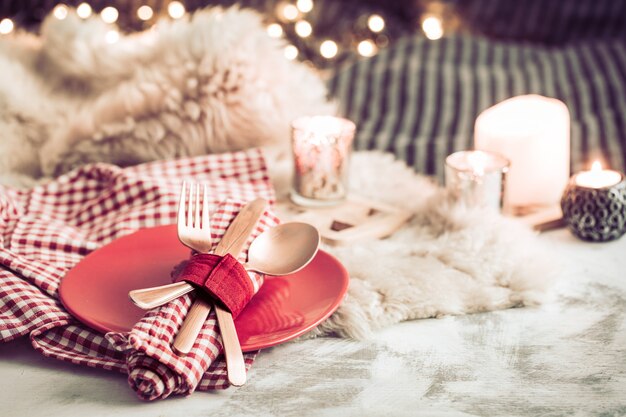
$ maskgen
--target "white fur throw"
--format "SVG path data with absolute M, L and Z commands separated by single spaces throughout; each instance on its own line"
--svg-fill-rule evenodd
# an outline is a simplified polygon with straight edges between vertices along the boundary
M 351 277 L 348 297 L 331 317 L 309 335 L 333 334 L 346 337 L 366 338 L 375 330 L 406 320 L 479 312 L 538 304 L 546 297 L 548 288 L 558 274 L 558 264 L 526 225 L 487 209 L 471 208 L 457 202 L 455 197 L 426 177 L 419 175 L 391 155 L 377 152 L 357 152 L 354 156 L 350 176 L 352 192 L 411 210 L 415 215 L 407 225 L 387 239 L 370 241 L 343 247 L 326 247 L 325 249 L 337 256 L 349 271 Z M 275 166 L 272 175 L 279 196 L 285 197 L 289 188 L 289 168 L 285 162 L 282 166 Z
M 97 18 L 81 20 L 72 11 L 64 21 L 48 16 L 41 29 L 41 37 L 22 33 L 0 38 L 0 183 L 26 186 L 42 176 L 55 176 L 81 164 L 98 161 L 127 165 L 153 160 L 240 149 L 274 143 L 289 145 L 289 123 L 298 116 L 306 114 L 328 114 L 334 110 L 327 101 L 325 85 L 306 65 L 286 59 L 283 54 L 283 41 L 270 38 L 263 27 L 260 16 L 251 10 L 213 8 L 196 12 L 192 16 L 173 22 L 161 21 L 151 30 L 131 35 L 123 35 L 114 43 L 107 42 L 107 33 L 112 29 Z

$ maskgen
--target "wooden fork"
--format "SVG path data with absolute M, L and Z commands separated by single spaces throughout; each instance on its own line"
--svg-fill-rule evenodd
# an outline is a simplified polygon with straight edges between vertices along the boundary
M 179 205 L 178 218 L 178 235 L 180 240 L 184 245 L 203 253 L 211 250 L 211 244 L 206 187 L 203 193 L 202 209 L 200 208 L 199 193 L 199 186 L 197 188 L 195 201 L 192 192 L 193 186 L 190 187 L 189 201 L 185 210 L 185 185 L 184 183 Z M 227 229 L 213 252 L 217 255 L 223 256 L 229 253 L 235 257 L 239 255 L 246 241 L 264 212 L 268 202 L 263 199 L 257 199 L 244 206 Z M 232 316 L 228 311 L 216 303 L 215 308 L 223 344 L 229 382 L 233 385 L 240 386 L 246 383 L 246 376 L 245 363 Z M 188 313 L 173 343 L 173 347 L 179 352 L 185 353 L 189 352 L 198 334 L 210 311 L 210 305 L 200 296 L 194 303 Z
M 177 223 L 178 239 L 186 246 L 201 253 L 207 253 L 211 251 L 212 245 L 210 227 L 207 186 L 203 187 L 202 203 L 200 199 L 200 184 L 196 186 L 195 198 L 193 191 L 193 183 L 189 187 L 189 195 L 185 203 L 186 183 L 183 183 L 179 205 Z M 240 386 L 244 384 L 246 380 L 245 363 L 232 317 L 227 311 L 217 311 L 223 309 L 215 303 L 218 321 L 225 352 L 228 378 L 232 385 Z M 194 302 L 187 315 L 173 343 L 174 349 L 180 353 L 188 353 L 191 349 L 199 332 L 207 317 L 211 307 L 205 299 L 198 297 Z M 224 313 L 228 315 L 225 320 Z

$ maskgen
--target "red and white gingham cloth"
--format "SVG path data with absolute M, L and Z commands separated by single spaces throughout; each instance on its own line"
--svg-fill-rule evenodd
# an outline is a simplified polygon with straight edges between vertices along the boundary
M 212 232 L 216 242 L 244 203 L 260 196 L 274 202 L 274 196 L 261 150 L 241 152 L 150 163 L 124 169 L 106 164 L 87 165 L 46 184 L 26 191 L 0 187 L 0 340 L 7 341 L 29 334 L 34 348 L 47 356 L 77 364 L 129 373 L 130 386 L 144 399 L 164 398 L 172 394 L 189 394 L 196 389 L 205 390 L 229 387 L 221 354 L 221 342 L 217 332 L 215 314 L 211 313 L 191 353 L 181 358 L 171 351 L 170 344 L 192 302 L 192 296 L 182 297 L 148 313 L 128 334 L 110 333 L 104 336 L 77 321 L 62 307 L 57 292 L 62 277 L 88 253 L 121 237 L 142 228 L 175 223 L 177 204 L 181 184 L 184 179 L 208 185 L 212 208 Z M 248 242 L 265 229 L 278 223 L 276 217 L 266 213 Z M 245 354 L 248 367 L 253 362 L 255 354 Z

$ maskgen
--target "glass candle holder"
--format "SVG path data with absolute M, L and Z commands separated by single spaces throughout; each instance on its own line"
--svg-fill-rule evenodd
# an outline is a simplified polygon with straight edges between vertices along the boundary
M 626 231 L 626 181 L 622 173 L 611 170 L 603 170 L 599 162 L 596 162 L 590 171 L 584 171 L 572 176 L 562 196 L 561 205 L 565 222 L 574 235 L 586 241 L 604 242 L 620 238 Z
M 344 200 L 348 193 L 348 185 L 349 163 L 353 139 L 356 129 L 354 123 L 344 118 L 329 116 L 306 116 L 296 119 L 292 124 L 292 144 L 294 163 L 293 188 L 291 194 L 292 201 L 298 205 L 314 207 L 334 205 Z
M 460 151 L 447 156 L 445 163 L 445 183 L 447 188 L 453 190 L 461 201 L 471 206 L 486 206 L 499 211 L 502 207 L 506 174 L 509 167 L 509 160 L 495 153 L 483 151 Z

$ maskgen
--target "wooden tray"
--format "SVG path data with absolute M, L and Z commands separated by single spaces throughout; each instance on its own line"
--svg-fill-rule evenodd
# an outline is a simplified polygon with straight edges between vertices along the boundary
M 323 240 L 327 243 L 333 245 L 342 245 L 373 238 L 383 238 L 389 236 L 409 220 L 412 213 L 384 203 L 372 201 L 362 197 L 352 195 L 346 201 L 335 206 L 319 208 L 309 208 L 296 205 L 289 201 L 283 201 L 278 203 L 278 211 L 281 218 L 286 221 L 298 221 L 308 223 L 318 228 Z

